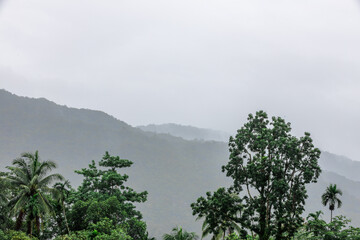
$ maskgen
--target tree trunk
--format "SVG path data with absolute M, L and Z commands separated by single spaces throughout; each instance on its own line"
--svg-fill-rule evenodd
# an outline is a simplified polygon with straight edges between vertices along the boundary
M 332 221 L 332 214 L 333 210 L 331 210 L 331 223 Z
M 37 215 L 35 219 L 35 223 L 36 233 L 34 233 L 38 236 L 40 236 L 40 217 L 38 216 Z
M 259 240 L 269 240 L 269 232 L 268 225 L 266 219 L 266 207 L 262 207 L 259 214 L 260 215 L 259 218 L 260 229 L 259 234 Z
M 32 221 L 30 217 L 27 221 L 27 234 L 31 236 L 32 236 Z
M 19 228 L 21 228 L 25 212 L 24 214 L 24 210 L 21 210 L 16 220 L 15 229 L 17 231 L 21 229 Z
M 69 235 L 70 235 L 70 231 L 69 228 L 66 214 L 64 204 L 64 202 L 62 202 L 63 213 L 65 221 L 65 222 L 67 229 Z

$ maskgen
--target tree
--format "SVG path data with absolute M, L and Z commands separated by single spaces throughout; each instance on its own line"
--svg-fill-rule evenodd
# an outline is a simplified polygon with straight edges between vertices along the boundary
M 140 212 L 136 210 L 134 203 L 140 203 L 146 201 L 147 195 L 146 191 L 139 193 L 124 185 L 129 177 L 125 174 L 120 174 L 118 170 L 131 166 L 132 162 L 126 159 L 122 159 L 118 156 L 111 156 L 107 151 L 99 163 L 100 169 L 96 165 L 95 161 L 92 161 L 88 168 L 84 168 L 79 171 L 74 172 L 84 176 L 84 180 L 77 190 L 70 193 L 69 202 L 72 206 L 69 216 L 70 228 L 73 231 L 85 230 L 86 229 L 91 230 L 92 225 L 107 219 L 115 226 L 120 226 L 127 231 L 127 234 L 134 239 L 146 239 L 146 224 L 141 220 L 142 216 Z
M 331 212 L 331 223 L 332 221 L 332 214 L 335 208 L 336 203 L 338 208 L 339 208 L 342 206 L 342 202 L 339 198 L 339 197 L 337 196 L 342 195 L 342 191 L 339 189 L 338 189 L 336 184 L 330 184 L 327 188 L 325 192 L 322 196 L 322 203 L 325 207 L 328 203 L 329 205 L 329 209 Z
M 198 238 L 198 236 L 193 232 L 190 233 L 184 230 L 180 227 L 175 227 L 174 229 L 173 227 L 171 234 L 164 234 L 163 236 L 163 240 L 197 240 Z
M 70 192 L 67 188 L 71 188 L 70 182 L 67 179 L 66 181 L 62 183 L 60 182 L 55 184 L 53 188 L 54 188 L 53 194 L 55 199 L 61 207 L 63 214 L 68 235 L 69 233 L 70 235 L 70 231 L 66 214 L 65 209 L 65 200 L 68 196 Z
M 24 218 L 26 217 L 27 229 L 27 233 L 32 236 L 34 227 L 38 235 L 40 232 L 40 226 L 43 216 L 51 212 L 51 206 L 48 199 L 48 195 L 53 190 L 48 186 L 54 181 L 59 180 L 63 180 L 63 177 L 59 174 L 47 174 L 57 166 L 53 161 L 40 161 L 38 150 L 34 154 L 30 153 L 23 153 L 20 158 L 13 160 L 13 166 L 9 167 L 10 173 L 8 177 L 9 183 L 12 187 L 18 190 L 15 196 L 10 200 L 9 204 L 12 208 L 12 212 L 17 215 L 15 229 L 20 230 Z
M 321 171 L 318 162 L 320 155 L 320 150 L 314 147 L 309 133 L 305 133 L 303 137 L 298 138 L 291 135 L 290 123 L 279 117 L 272 117 L 271 122 L 265 112 L 259 111 L 255 116 L 249 114 L 248 121 L 237 133 L 235 137 L 230 137 L 229 146 L 230 155 L 228 164 L 222 168 L 228 177 L 232 178 L 234 182 L 231 188 L 240 193 L 245 187 L 247 196 L 245 200 L 243 213 L 249 220 L 242 225 L 258 235 L 260 240 L 268 240 L 272 235 L 278 240 L 291 238 L 303 221 L 301 215 L 304 210 L 305 201 L 307 197 L 305 185 L 316 181 Z
M 207 198 L 202 197 L 198 198 L 196 203 L 192 203 L 191 206 L 193 210 L 193 215 L 198 215 L 198 219 L 205 218 L 202 229 L 203 233 L 202 237 L 204 238 L 209 234 L 213 235 L 212 239 L 225 239 L 226 233 L 230 234 L 235 231 L 239 233 L 241 232 L 241 229 L 237 223 L 242 222 L 241 216 L 241 212 L 243 208 L 242 199 L 236 194 L 224 188 L 220 188 L 213 194 L 206 192 Z

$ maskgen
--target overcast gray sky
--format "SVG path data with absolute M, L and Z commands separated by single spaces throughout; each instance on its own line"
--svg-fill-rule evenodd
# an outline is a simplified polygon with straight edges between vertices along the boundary
M 262 109 L 273 115 L 284 117 L 291 122 L 295 133 L 311 132 L 318 146 L 325 150 L 360 160 L 360 5 L 356 0 L 262 0 L 235 1 L 225 0 L 150 0 L 82 0 L 22 0 L 0 1 L 0 87 L 19 95 L 34 97 L 44 97 L 63 105 L 102 110 L 132 125 L 172 122 L 222 130 L 232 133 L 246 121 L 247 114 Z

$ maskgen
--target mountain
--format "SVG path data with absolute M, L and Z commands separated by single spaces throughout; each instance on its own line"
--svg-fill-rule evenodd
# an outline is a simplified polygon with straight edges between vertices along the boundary
M 191 126 L 187 126 L 171 123 L 161 124 L 160 125 L 152 124 L 144 126 L 138 126 L 138 128 L 144 131 L 162 134 L 168 134 L 173 136 L 180 137 L 186 140 L 196 140 L 213 141 L 217 141 L 228 142 L 229 138 L 231 134 L 221 131 L 213 130 L 211 129 L 199 128 Z
M 355 181 L 360 181 L 360 162 L 358 161 L 354 161 L 346 157 L 337 155 L 325 151 L 321 153 L 321 158 L 319 162 L 319 163 L 323 170 L 334 172 L 335 172 L 346 177 Z
M 81 180 L 73 171 L 85 167 L 93 160 L 100 160 L 105 151 L 133 161 L 133 166 L 125 171 L 130 176 L 129 183 L 136 191 L 148 190 L 149 194 L 147 203 L 138 205 L 149 225 L 150 232 L 157 236 L 169 231 L 178 224 L 192 231 L 200 232 L 201 226 L 191 214 L 190 204 L 207 191 L 214 189 L 226 183 L 226 179 L 220 170 L 227 158 L 227 144 L 219 142 L 187 141 L 181 138 L 163 134 L 157 134 L 143 131 L 133 127 L 103 112 L 83 109 L 76 109 L 58 105 L 45 99 L 36 99 L 16 96 L 4 90 L 0 90 L 0 168 L 2 169 L 23 152 L 39 150 L 39 153 L 43 160 L 50 159 L 58 163 L 58 170 L 66 177 L 70 179 L 73 185 L 78 185 Z
M 309 197 L 306 201 L 306 213 L 313 212 L 320 210 L 324 212 L 324 220 L 329 221 L 330 217 L 330 212 L 328 207 L 324 207 L 321 203 L 321 196 L 324 192 L 326 188 L 330 183 L 335 184 L 342 190 L 343 194 L 341 198 L 343 205 L 340 209 L 335 208 L 334 215 L 344 215 L 351 219 L 352 219 L 352 225 L 356 226 L 360 226 L 360 209 L 359 205 L 360 201 L 360 182 L 354 181 L 333 172 L 323 171 L 317 183 L 311 185 L 307 188 Z
M 58 105 L 45 99 L 36 99 L 16 96 L 4 90 L 0 90 L 0 170 L 10 164 L 11 160 L 19 156 L 22 152 L 38 150 L 43 160 L 50 159 L 56 161 L 59 166 L 58 171 L 71 180 L 73 186 L 79 185 L 81 179 L 73 171 L 87 166 L 91 160 L 100 160 L 105 151 L 109 151 L 113 155 L 118 155 L 134 162 L 133 166 L 125 171 L 129 176 L 129 185 L 138 191 L 148 190 L 149 194 L 147 202 L 138 206 L 143 213 L 151 234 L 158 236 L 170 231 L 173 226 L 180 225 L 190 231 L 201 232 L 201 222 L 196 222 L 191 213 L 190 203 L 194 202 L 198 197 L 221 186 L 228 186 L 230 182 L 221 171 L 221 166 L 226 163 L 228 156 L 227 144 L 223 142 L 196 140 L 187 140 L 167 134 L 160 134 L 141 130 L 100 111 L 81 109 L 76 109 Z M 323 172 L 318 183 L 309 187 L 309 196 L 306 209 L 311 211 L 321 209 L 327 214 L 327 209 L 321 206 L 320 196 L 329 183 L 337 183 L 344 192 L 343 200 L 344 204 L 343 208 L 336 210 L 334 214 L 344 214 L 352 217 L 354 224 L 360 226 L 360 214 L 357 209 L 360 204 L 360 183 L 350 174 L 353 180 L 347 179 L 347 172 L 352 173 L 351 161 L 326 152 L 320 161 L 327 169 L 337 173 Z M 336 163 L 342 164 L 344 168 L 338 173 Z M 198 131 L 194 131 L 193 136 L 199 136 Z

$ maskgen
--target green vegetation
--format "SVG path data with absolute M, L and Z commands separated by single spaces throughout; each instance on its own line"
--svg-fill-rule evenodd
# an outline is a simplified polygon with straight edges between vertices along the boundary
M 337 205 L 337 207 L 340 208 L 342 204 L 342 202 L 339 198 L 338 195 L 342 195 L 342 191 L 339 189 L 338 189 L 336 184 L 330 184 L 329 188 L 328 186 L 325 192 L 322 196 L 322 203 L 325 207 L 328 203 L 329 205 L 329 209 L 331 212 L 331 222 L 332 220 L 332 212 L 334 211 L 336 203 Z
M 298 234 L 298 230 L 305 225 L 302 215 L 305 209 L 305 201 L 307 197 L 306 184 L 316 183 L 321 171 L 318 161 L 320 157 L 320 150 L 314 147 L 309 132 L 302 137 L 298 138 L 290 134 L 291 130 L 290 123 L 279 117 L 274 117 L 270 120 L 265 112 L 259 110 L 254 117 L 251 113 L 247 122 L 237 133 L 235 137 L 231 137 L 229 142 L 230 160 L 222 169 L 233 181 L 232 185 L 227 191 L 224 187 L 219 189 L 212 195 L 209 191 L 206 198 L 200 197 L 197 202 L 192 204 L 193 214 L 204 219 L 203 235 L 212 234 L 212 239 L 225 239 L 227 235 L 233 239 L 237 237 L 241 239 L 257 238 L 261 240 L 273 239 L 278 240 L 295 238 Z M 336 202 L 341 206 L 341 201 L 335 196 L 342 193 L 331 184 L 322 198 L 324 206 L 329 202 L 331 212 Z M 328 229 L 333 229 L 331 224 Z
M 190 233 L 184 230 L 180 227 L 175 227 L 177 228 L 173 228 L 171 234 L 164 234 L 163 239 L 164 240 L 197 240 L 198 238 L 198 236 L 193 232 Z
M 51 207 L 48 195 L 53 189 L 48 185 L 57 180 L 61 181 L 64 178 L 58 174 L 47 175 L 52 169 L 56 168 L 56 164 L 51 161 L 47 161 L 41 162 L 37 151 L 33 154 L 31 153 L 26 153 L 22 154 L 21 158 L 15 159 L 13 162 L 13 166 L 9 167 L 10 173 L 7 178 L 11 187 L 17 190 L 9 201 L 9 205 L 14 216 L 16 216 L 15 230 L 20 230 L 24 220 L 26 217 L 27 233 L 28 235 L 32 236 L 35 230 L 35 235 L 40 236 L 40 226 L 44 220 L 45 215 L 50 213 Z
M 318 211 L 304 218 L 305 204 L 307 197 L 306 186 L 317 181 L 321 172 L 319 164 L 320 151 L 314 147 L 309 132 L 299 138 L 291 135 L 291 126 L 284 119 L 276 117 L 269 119 L 265 112 L 261 111 L 249 116 L 248 121 L 229 142 L 230 158 L 221 170 L 233 181 L 229 188 L 222 187 L 214 192 L 207 192 L 205 197 L 200 197 L 191 206 L 193 215 L 203 222 L 203 238 L 235 240 L 273 240 L 298 239 L 325 240 L 360 239 L 360 229 L 350 226 L 350 220 L 343 216 L 332 217 L 333 209 L 342 205 L 342 192 L 335 184 L 331 184 L 320 199 L 324 205 L 329 205 L 331 216 L 329 224 L 321 218 L 322 212 Z M 7 172 L 0 172 L 0 240 L 43 240 L 47 239 L 64 240 L 155 240 L 148 234 L 148 228 L 138 207 L 147 201 L 147 191 L 138 192 L 127 185 L 129 177 L 123 170 L 132 167 L 132 161 L 105 153 L 99 162 L 93 161 L 87 167 L 75 171 L 82 179 L 81 184 L 75 189 L 71 187 L 70 182 L 61 175 L 53 172 L 57 165 L 52 161 L 42 161 L 37 150 L 35 153 L 25 153 L 13 161 Z M 186 240 L 200 239 L 194 232 L 189 232 L 178 226 L 162 236 L 163 240 L 181 239 Z
M 121 159 L 117 156 L 111 156 L 107 151 L 99 162 L 100 170 L 94 160 L 88 167 L 75 172 L 83 176 L 83 182 L 76 190 L 72 189 L 68 180 L 64 180 L 62 175 L 49 173 L 57 167 L 53 161 L 41 161 L 37 150 L 35 153 L 23 153 L 20 158 L 14 160 L 12 166 L 8 167 L 9 172 L 1 173 L 0 185 L 4 190 L 1 194 L 1 226 L 0 239 L 49 239 L 54 238 L 58 240 L 63 239 L 121 239 L 125 240 L 140 239 L 152 239 L 148 236 L 146 223 L 142 221 L 142 214 L 136 210 L 134 203 L 146 202 L 147 192 L 138 193 L 124 185 L 128 178 L 126 174 L 120 174 L 119 170 L 132 165 L 132 161 Z M 55 183 L 51 188 L 50 183 Z M 26 226 L 22 225 L 25 220 Z
M 243 209 L 242 200 L 239 196 L 231 191 L 224 188 L 220 188 L 213 194 L 207 192 L 207 198 L 201 197 L 198 199 L 196 203 L 191 204 L 193 211 L 193 215 L 198 215 L 198 219 L 204 218 L 204 221 L 202 229 L 203 232 L 202 237 L 206 237 L 210 234 L 214 236 L 214 239 L 219 239 L 225 236 L 227 232 L 231 233 L 235 231 L 241 235 L 242 231 L 238 224 L 241 220 L 241 213 Z

